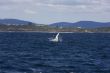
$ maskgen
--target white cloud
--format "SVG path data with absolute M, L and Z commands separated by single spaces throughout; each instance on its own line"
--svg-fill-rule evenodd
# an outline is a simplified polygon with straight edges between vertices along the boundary
M 3 5 L 11 7 L 12 5 L 16 7 L 16 6 L 21 5 L 22 6 L 26 5 L 27 7 L 31 6 L 30 7 L 33 5 L 43 6 L 56 7 L 54 6 L 58 7 L 62 7 L 60 8 L 65 7 L 69 7 L 74 9 L 76 6 L 76 8 L 79 7 L 83 9 L 86 8 L 88 8 L 89 11 L 89 8 L 96 9 L 96 8 L 105 9 L 109 9 L 110 8 L 109 3 L 110 5 L 110 0 L 68 0 L 70 1 L 66 0 L 0 0 L 0 6 L 4 6 Z
M 42 16 L 44 18 L 48 18 L 50 14 L 52 18 L 51 12 L 53 15 L 53 17 L 60 17 L 69 16 L 67 15 L 71 14 L 70 17 L 79 16 L 79 14 L 83 16 L 83 15 L 87 15 L 92 17 L 93 15 L 97 15 L 101 16 L 103 14 L 107 14 L 105 15 L 109 14 L 110 10 L 110 0 L 0 0 L 0 11 L 1 9 L 0 17 L 4 16 L 3 15 L 8 17 L 9 16 L 11 17 L 12 15 L 13 17 L 16 16 L 20 17 L 21 14 L 22 16 L 23 17 L 31 15 L 29 16 L 36 16 L 34 17 L 40 16 L 38 17 Z M 54 16 L 55 15 L 57 16 Z M 45 17 L 46 16 L 48 17 Z
M 24 12 L 28 14 L 36 14 L 37 12 L 33 10 L 25 9 Z

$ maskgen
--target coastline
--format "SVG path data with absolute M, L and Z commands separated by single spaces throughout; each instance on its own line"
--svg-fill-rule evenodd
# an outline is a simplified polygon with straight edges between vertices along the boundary
M 29 32 L 42 33 L 91 33 L 89 34 L 96 33 L 110 33 L 110 32 L 66 32 L 54 31 L 0 31 L 1 32 L 11 32 L 9 33 L 14 32 Z

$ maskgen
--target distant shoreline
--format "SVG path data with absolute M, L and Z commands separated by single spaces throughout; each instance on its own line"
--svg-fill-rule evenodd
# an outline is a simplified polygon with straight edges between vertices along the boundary
M 45 31 L 0 31 L 1 32 L 29 32 L 42 33 L 59 33 L 57 32 L 53 32 L 49 31 L 51 32 Z M 110 33 L 110 32 L 91 32 L 93 33 L 89 32 L 58 32 L 61 33 L 91 33 L 89 34 L 96 33 Z
M 0 31 L 1 32 L 32 32 L 45 33 L 59 33 L 57 32 L 53 32 L 43 31 Z M 60 33 L 77 33 L 75 32 L 59 32 Z M 78 33 L 80 33 L 79 31 Z

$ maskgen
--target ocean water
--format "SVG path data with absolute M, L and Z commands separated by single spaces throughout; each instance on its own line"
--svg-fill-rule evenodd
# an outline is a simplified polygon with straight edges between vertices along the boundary
M 93 34 L 85 33 L 61 33 L 60 35 L 62 38 L 62 42 L 54 43 L 56 42 L 51 42 L 47 39 L 56 35 L 56 33 L 45 33 L 27 32 L 0 32 L 0 73 L 110 73 L 110 34 L 108 33 L 91 33 Z

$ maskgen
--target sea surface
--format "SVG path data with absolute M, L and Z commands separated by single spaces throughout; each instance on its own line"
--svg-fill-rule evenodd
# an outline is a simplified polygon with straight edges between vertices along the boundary
M 57 43 L 49 41 L 49 38 L 53 37 L 57 34 L 55 33 L 45 33 L 27 32 L 0 32 L 0 73 L 110 73 L 110 34 L 108 33 L 91 33 L 93 34 L 87 33 L 61 33 L 60 36 L 62 38 L 62 42 L 59 42 Z

